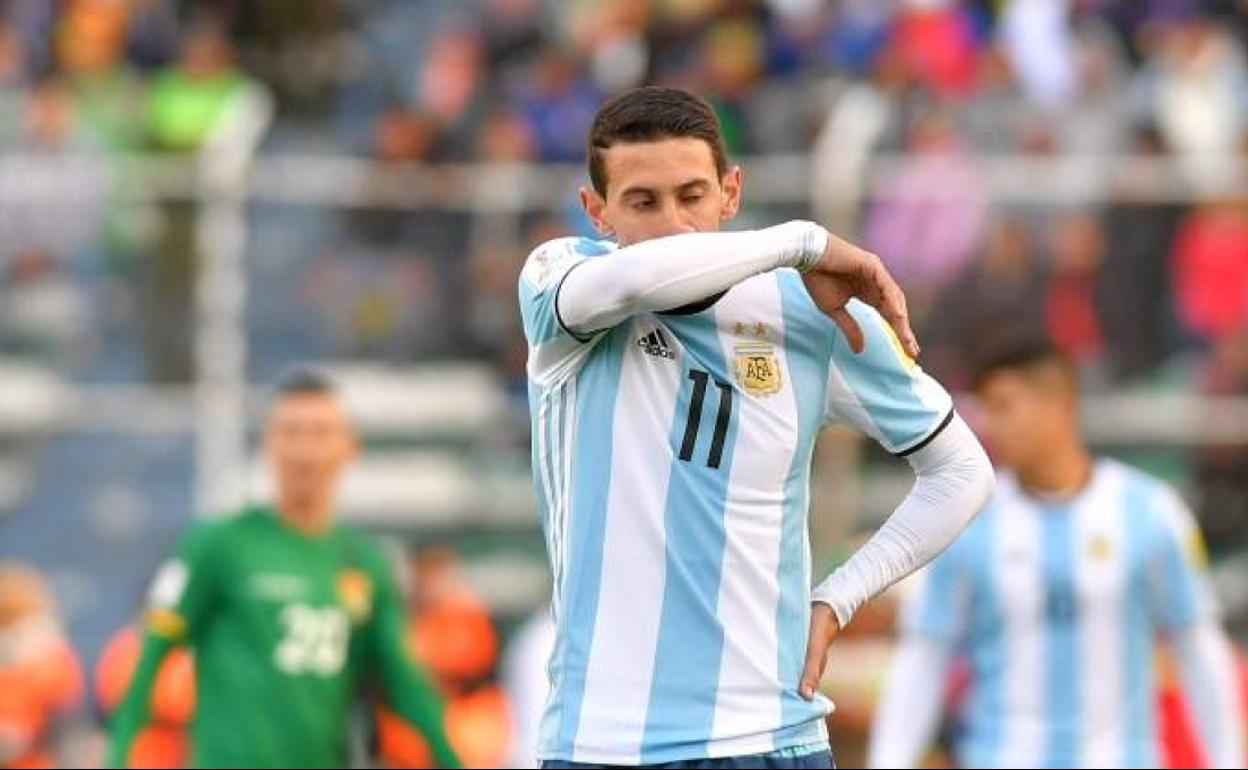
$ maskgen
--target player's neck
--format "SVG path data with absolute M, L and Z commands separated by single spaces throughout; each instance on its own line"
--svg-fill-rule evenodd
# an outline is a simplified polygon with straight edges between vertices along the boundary
M 1085 489 L 1091 480 L 1094 466 L 1093 460 L 1082 443 L 1075 443 L 1046 454 L 1042 461 L 1016 469 L 1016 476 L 1021 487 L 1028 495 L 1045 500 L 1059 500 L 1074 497 Z
M 332 524 L 332 506 L 329 502 L 278 500 L 277 509 L 281 521 L 286 525 L 305 535 L 319 536 L 325 534 L 330 528 Z

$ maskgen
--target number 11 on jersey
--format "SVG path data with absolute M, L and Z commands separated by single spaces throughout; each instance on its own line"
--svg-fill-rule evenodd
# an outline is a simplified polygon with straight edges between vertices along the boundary
M 686 462 L 691 461 L 697 443 L 703 407 L 708 383 L 712 379 L 708 372 L 697 369 L 691 369 L 688 374 L 693 383 L 693 387 L 679 459 Z M 715 384 L 720 391 L 718 410 L 707 461 L 707 466 L 713 469 L 719 469 L 733 406 L 733 390 L 730 384 L 714 380 Z

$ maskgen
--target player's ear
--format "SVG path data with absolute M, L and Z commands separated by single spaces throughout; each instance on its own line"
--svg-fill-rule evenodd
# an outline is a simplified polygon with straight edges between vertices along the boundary
M 743 183 L 743 175 L 740 167 L 733 165 L 721 178 L 721 189 L 722 193 L 720 217 L 721 221 L 727 221 L 735 217 L 739 210 Z
M 586 214 L 597 231 L 602 235 L 608 237 L 615 237 L 614 230 L 605 218 L 606 200 L 595 190 L 582 186 L 579 189 L 580 200 Z

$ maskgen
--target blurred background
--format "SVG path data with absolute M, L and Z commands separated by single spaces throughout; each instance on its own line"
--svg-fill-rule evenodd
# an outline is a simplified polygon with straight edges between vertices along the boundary
M 1175 482 L 1196 511 L 1208 541 L 1229 627 L 1248 642 L 1248 6 L 1237 0 L 369 0 L 0 0 L 0 561 L 0 740 L 24 735 L 76 762 L 88 762 L 134 640 L 124 634 L 155 568 L 192 517 L 218 515 L 265 492 L 253 444 L 266 384 L 291 363 L 323 361 L 341 380 L 368 447 L 343 489 L 341 516 L 390 542 L 410 584 L 413 645 L 451 696 L 453 726 L 480 765 L 506 762 L 532 720 L 532 660 L 541 660 L 547 570 L 530 487 L 523 343 L 515 300 L 516 275 L 532 244 L 589 228 L 576 202 L 588 122 L 606 94 L 649 81 L 688 87 L 712 101 L 747 180 L 741 228 L 810 217 L 882 254 L 907 290 L 924 350 L 924 366 L 956 392 L 968 387 L 967 352 L 983 330 L 1005 324 L 1043 328 L 1077 361 L 1088 394 L 1086 424 L 1092 446 Z M 853 435 L 831 430 L 821 440 L 812 528 L 819 570 L 829 569 L 905 495 L 911 471 Z M 830 680 L 838 761 L 853 766 L 891 643 L 891 602 L 877 601 L 836 649 Z M 7 665 L 32 624 L 65 642 L 48 677 Z M 71 739 L 53 737 L 48 714 L 69 714 Z M 17 696 L 35 678 L 46 693 Z

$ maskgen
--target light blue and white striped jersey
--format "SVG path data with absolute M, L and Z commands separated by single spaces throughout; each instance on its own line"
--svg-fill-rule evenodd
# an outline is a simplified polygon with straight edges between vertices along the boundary
M 1197 622 L 1215 611 L 1210 588 L 1202 575 L 1203 549 L 1196 523 L 1175 492 L 1161 482 L 1113 460 L 1100 460 L 1085 491 L 1066 501 L 1049 503 L 1026 495 L 1011 473 L 999 473 L 994 499 L 952 546 L 920 573 L 921 586 L 902 618 L 907 632 L 925 634 L 957 644 L 969 659 L 972 680 L 957 742 L 959 765 L 965 767 L 1156 767 L 1159 761 L 1154 713 L 1154 635 Z
M 837 418 L 855 424 L 896 453 L 926 442 L 952 415 L 949 396 L 901 353 L 895 337 L 877 313 L 859 302 L 851 306 L 867 337 L 867 351 L 854 356 L 834 324 L 817 310 L 795 270 L 778 270 L 743 281 L 708 309 L 684 314 L 641 314 L 583 341 L 566 332 L 557 316 L 555 300 L 563 275 L 586 259 L 611 258 L 613 243 L 570 238 L 549 242 L 532 253 L 519 281 L 520 302 L 529 351 L 528 367 L 534 481 L 555 580 L 556 645 L 549 668 L 551 694 L 542 724 L 540 758 L 610 764 L 655 763 L 716 756 L 744 755 L 826 744 L 827 699 L 805 702 L 797 691 L 808 631 L 811 562 L 807 530 L 808 481 L 813 442 L 822 425 Z

